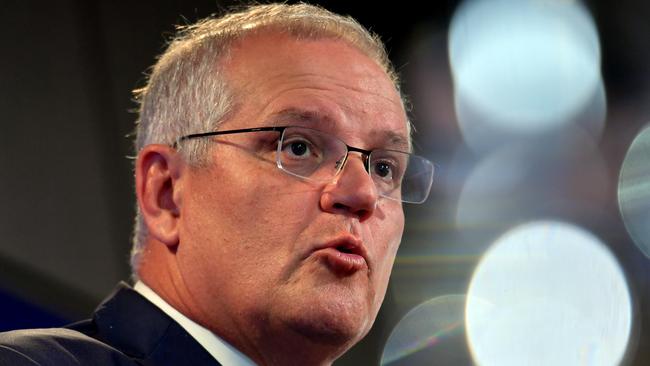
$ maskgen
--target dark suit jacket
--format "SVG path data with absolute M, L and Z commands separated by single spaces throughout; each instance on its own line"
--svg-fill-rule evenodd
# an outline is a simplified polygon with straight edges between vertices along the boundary
M 79 322 L 63 328 L 24 330 L 0 333 L 0 365 L 33 366 L 58 365 L 130 365 L 219 365 L 211 355 L 178 324 L 163 312 L 126 284 L 121 283 L 116 289 L 96 310 L 91 319 Z

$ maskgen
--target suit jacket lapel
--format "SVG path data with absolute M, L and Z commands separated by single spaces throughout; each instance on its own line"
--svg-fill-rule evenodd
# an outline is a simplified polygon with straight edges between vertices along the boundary
M 80 323 L 69 327 L 81 331 L 97 339 L 110 345 L 143 365 L 220 365 L 213 357 L 176 322 L 134 290 L 124 283 L 120 283 L 114 291 L 96 310 L 91 323 Z

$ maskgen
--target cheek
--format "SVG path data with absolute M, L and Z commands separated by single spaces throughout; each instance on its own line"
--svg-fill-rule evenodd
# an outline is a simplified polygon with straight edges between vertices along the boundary
M 404 228 L 405 218 L 401 204 L 390 201 L 379 207 L 380 209 L 376 216 L 376 220 L 372 226 L 373 237 L 382 243 L 381 247 L 384 253 L 382 254 L 392 263 L 400 244 Z
M 236 169 L 230 171 L 225 167 L 213 170 L 213 175 L 206 174 L 195 178 L 189 187 L 190 191 L 182 211 L 186 227 L 186 239 L 205 248 L 196 248 L 208 256 L 220 255 L 231 259 L 230 263 L 267 268 L 288 256 L 295 250 L 296 239 L 315 218 L 317 214 L 317 192 L 312 188 L 299 181 L 289 179 L 275 169 L 268 171 L 255 171 Z M 217 172 L 221 173 L 219 178 L 211 177 Z
M 378 280 L 385 291 L 399 246 L 401 241 L 404 225 L 404 216 L 401 208 L 393 210 L 391 214 L 386 214 L 383 220 L 381 220 L 374 225 L 373 236 L 376 244 L 379 249 L 376 254 L 378 259 L 377 264 Z

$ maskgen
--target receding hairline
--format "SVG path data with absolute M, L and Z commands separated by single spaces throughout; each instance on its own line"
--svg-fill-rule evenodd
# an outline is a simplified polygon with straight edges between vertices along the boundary
M 259 14 L 264 9 L 272 8 L 277 10 L 278 4 L 255 6 L 238 13 L 232 13 L 222 17 L 204 19 L 192 25 L 178 27 L 177 34 L 170 42 L 167 49 L 154 66 L 147 85 L 134 91 L 137 100 L 143 100 L 153 82 L 154 76 L 167 73 L 167 70 L 176 68 L 178 61 L 191 59 L 196 63 L 210 62 L 213 66 L 215 75 L 223 71 L 222 66 L 230 60 L 234 51 L 246 43 L 246 41 L 259 35 L 274 34 L 283 35 L 296 40 L 326 40 L 340 42 L 364 55 L 381 69 L 391 82 L 401 101 L 404 111 L 408 113 L 408 101 L 401 91 L 399 78 L 387 54 L 385 46 L 378 35 L 367 29 L 350 16 L 340 16 L 318 6 L 304 4 L 294 5 L 290 7 L 307 7 L 312 11 L 316 9 L 317 15 L 311 13 L 304 17 L 279 15 L 280 20 L 268 15 L 261 16 L 262 19 L 256 18 L 249 24 L 242 25 L 242 19 L 234 19 L 240 16 L 246 17 L 250 9 L 254 9 Z M 213 52 L 213 45 L 220 49 L 219 53 Z M 208 62 L 204 57 L 212 57 Z M 233 85 L 223 85 L 228 89 Z M 140 149 L 145 144 L 137 144 Z M 409 133 L 411 127 L 409 122 Z
M 239 103 L 243 100 L 240 94 L 247 91 L 238 87 L 232 78 L 229 62 L 236 61 L 238 51 L 246 47 L 248 42 L 259 37 L 270 37 L 279 36 L 279 42 L 297 40 L 295 41 L 336 42 L 354 50 L 377 66 L 391 84 L 399 100 L 406 123 L 407 132 L 406 139 L 394 135 L 386 134 L 386 139 L 397 145 L 410 153 L 412 148 L 411 143 L 412 126 L 408 116 L 408 107 L 406 98 L 402 94 L 398 82 L 397 76 L 392 68 L 392 63 L 384 64 L 370 53 L 347 38 L 333 32 L 314 33 L 307 36 L 301 33 L 286 30 L 281 25 L 271 24 L 262 24 L 248 30 L 229 40 L 226 49 L 228 50 L 214 60 L 213 68 L 220 71 L 220 76 L 224 81 L 233 96 L 232 110 L 227 114 L 221 122 L 225 122 L 233 115 L 237 113 Z M 368 48 L 373 50 L 367 41 Z
M 333 13 L 317 5 L 301 4 L 294 5 L 278 4 L 255 5 L 218 17 L 210 17 L 186 26 L 178 26 L 176 35 L 159 61 L 181 58 L 199 49 L 208 50 L 210 44 L 216 40 L 224 52 L 215 61 L 227 57 L 231 50 L 257 34 L 272 33 L 283 34 L 295 39 L 320 40 L 327 39 L 340 41 L 357 50 L 371 59 L 383 70 L 399 92 L 400 91 L 399 78 L 390 60 L 384 43 L 378 35 L 362 25 L 351 16 Z

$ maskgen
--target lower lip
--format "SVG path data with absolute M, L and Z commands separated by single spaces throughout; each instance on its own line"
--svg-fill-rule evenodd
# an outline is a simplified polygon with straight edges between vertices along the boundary
M 345 253 L 333 248 L 326 248 L 319 251 L 323 256 L 330 268 L 337 273 L 344 274 L 352 274 L 367 267 L 367 264 L 363 256 L 351 253 Z

